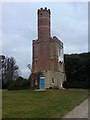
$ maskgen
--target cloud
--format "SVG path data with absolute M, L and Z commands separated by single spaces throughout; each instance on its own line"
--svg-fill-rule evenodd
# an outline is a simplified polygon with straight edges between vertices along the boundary
M 88 4 L 81 3 L 81 4 L 79 3 L 75 5 L 77 6 L 74 6 L 74 2 L 72 6 L 72 4 L 67 4 L 63 6 L 63 10 L 61 7 L 60 12 L 57 13 L 59 14 L 55 14 L 54 12 L 54 17 L 52 16 L 53 17 L 52 20 L 52 35 L 55 35 L 59 37 L 57 38 L 61 38 L 63 42 L 66 49 L 65 48 L 65 53 L 75 53 L 86 52 L 88 49 Z M 59 6 L 58 9 L 59 11 Z M 82 46 L 81 44 L 82 42 Z

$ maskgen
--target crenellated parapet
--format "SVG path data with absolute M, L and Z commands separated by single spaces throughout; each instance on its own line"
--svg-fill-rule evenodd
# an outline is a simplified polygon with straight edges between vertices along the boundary
M 47 9 L 47 7 L 43 8 L 38 9 L 37 15 L 38 14 L 42 12 L 49 12 L 47 13 L 51 14 L 50 11 L 50 9 Z

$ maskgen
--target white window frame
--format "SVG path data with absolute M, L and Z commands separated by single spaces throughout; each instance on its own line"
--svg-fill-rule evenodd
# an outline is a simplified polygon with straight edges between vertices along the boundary
M 35 79 L 35 86 L 37 86 L 37 79 Z
M 58 47 L 58 62 L 61 62 L 59 61 L 63 62 L 63 48 Z

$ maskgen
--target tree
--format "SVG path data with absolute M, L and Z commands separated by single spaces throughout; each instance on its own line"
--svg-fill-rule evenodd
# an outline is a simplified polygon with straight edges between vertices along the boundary
M 7 66 L 7 70 L 6 75 L 7 80 L 10 81 L 14 79 L 18 76 L 18 71 L 19 67 L 16 65 L 16 61 L 15 61 L 14 57 L 10 57 L 12 58 L 7 58 L 7 63 L 6 61 Z
M 16 65 L 16 61 L 15 61 L 14 57 L 12 57 L 8 58 L 10 57 L 6 57 L 2 55 L 3 56 L 0 56 L 1 65 L 0 69 L 1 73 L 2 77 L 1 75 L 2 79 L 2 85 L 6 84 L 6 83 L 10 84 L 12 81 L 13 80 L 17 78 L 18 74 L 19 67 Z M 8 85 L 7 84 L 7 86 L 8 86 Z
M 4 69 L 2 68 L 4 68 L 5 56 L 4 55 L 0 55 L 0 88 L 2 88 L 2 84 L 4 81 Z
M 31 64 L 28 64 L 27 66 L 29 69 L 32 74 L 32 68 Z
M 90 59 L 90 52 L 87 53 L 75 54 L 68 55 L 68 54 L 64 56 L 65 58 L 65 69 L 67 81 L 63 83 L 66 83 L 64 84 L 66 87 L 66 84 L 68 88 L 75 88 L 73 87 L 78 88 L 88 88 L 88 84 L 90 79 L 90 75 L 89 74 L 90 69 L 89 65 L 90 67 L 90 61 L 89 63 Z

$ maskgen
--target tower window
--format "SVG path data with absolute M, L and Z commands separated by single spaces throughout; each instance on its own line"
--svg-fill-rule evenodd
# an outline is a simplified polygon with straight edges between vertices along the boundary
M 61 52 L 59 48 L 59 57 L 61 54 Z
M 37 79 L 35 79 L 35 85 L 37 85 Z
M 55 82 L 53 77 L 52 80 L 52 84 L 56 83 Z
M 42 12 L 40 15 L 42 16 Z
M 51 62 L 53 62 L 53 59 L 51 59 Z

